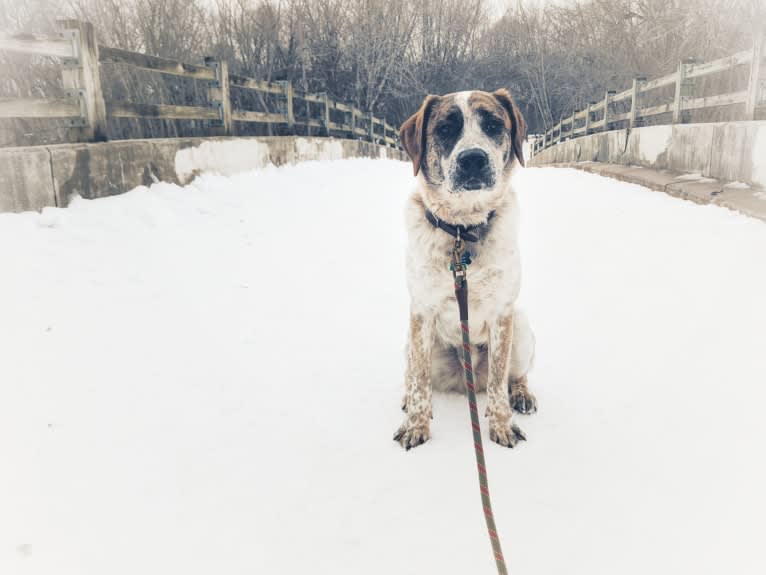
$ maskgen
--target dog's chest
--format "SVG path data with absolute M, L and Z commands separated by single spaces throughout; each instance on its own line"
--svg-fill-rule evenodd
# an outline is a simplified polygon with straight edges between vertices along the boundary
M 500 317 L 510 312 L 519 290 L 519 265 L 518 252 L 513 238 L 504 236 L 501 231 L 489 235 L 482 243 L 466 245 L 472 256 L 473 261 L 468 267 L 467 275 L 469 299 L 469 323 L 472 339 L 475 343 L 486 343 L 488 327 Z M 441 230 L 424 230 L 418 241 L 410 242 L 410 249 L 407 261 L 409 287 L 413 311 L 433 317 L 438 338 L 448 344 L 459 345 L 461 339 L 458 310 L 454 292 L 454 282 L 449 267 L 454 239 Z

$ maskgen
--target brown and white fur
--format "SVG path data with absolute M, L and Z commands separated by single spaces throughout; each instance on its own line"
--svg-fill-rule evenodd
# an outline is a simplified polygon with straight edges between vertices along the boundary
M 535 340 L 525 315 L 514 306 L 520 290 L 520 262 L 517 238 L 518 204 L 510 181 L 516 162 L 524 164 L 522 146 L 526 130 L 524 119 L 506 89 L 491 93 L 474 91 L 427 97 L 418 111 L 401 126 L 401 141 L 413 163 L 417 186 L 406 207 L 408 246 L 406 259 L 408 286 L 411 300 L 403 408 L 407 415 L 394 437 L 407 450 L 430 439 L 432 390 L 461 390 L 465 387 L 458 352 L 462 345 L 457 306 L 449 266 L 454 237 L 426 221 L 426 208 L 445 223 L 475 226 L 481 241 L 467 244 L 474 261 L 468 266 L 469 322 L 477 388 L 487 390 L 487 412 L 491 440 L 511 448 L 525 436 L 512 421 L 512 409 L 526 414 L 536 411 L 536 400 L 527 387 L 527 374 L 533 360 Z

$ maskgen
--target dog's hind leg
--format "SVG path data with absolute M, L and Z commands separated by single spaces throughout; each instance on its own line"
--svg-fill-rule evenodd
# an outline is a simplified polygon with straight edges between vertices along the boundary
M 515 380 L 511 379 L 510 384 L 510 403 L 513 410 L 521 414 L 534 414 L 537 410 L 537 399 L 529 390 L 527 376 L 523 376 Z
M 511 409 L 522 414 L 531 414 L 537 412 L 537 401 L 534 395 L 529 391 L 527 375 L 533 364 L 535 352 L 535 338 L 525 313 L 517 309 L 514 313 L 514 327 L 511 369 L 509 380 L 510 400 Z

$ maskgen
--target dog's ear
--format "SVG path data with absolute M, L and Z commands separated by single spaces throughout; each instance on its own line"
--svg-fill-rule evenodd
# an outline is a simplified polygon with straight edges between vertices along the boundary
M 507 89 L 500 89 L 492 93 L 493 95 L 507 111 L 510 117 L 511 123 L 511 138 L 512 150 L 521 165 L 524 166 L 525 162 L 523 154 L 523 143 L 526 137 L 526 131 L 527 129 L 525 121 L 521 112 L 513 100 L 510 93 Z
M 421 167 L 422 158 L 426 147 L 426 129 L 431 111 L 435 103 L 439 100 L 439 96 L 431 95 L 427 95 L 418 111 L 404 122 L 401 126 L 399 135 L 403 147 L 413 162 L 414 174 L 416 177 Z

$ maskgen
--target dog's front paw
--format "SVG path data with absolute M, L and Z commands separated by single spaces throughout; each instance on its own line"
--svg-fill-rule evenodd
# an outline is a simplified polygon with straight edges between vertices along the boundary
M 510 405 L 513 410 L 521 414 L 533 414 L 537 412 L 538 404 L 535 396 L 526 389 L 523 389 L 518 391 L 513 391 L 510 396 Z
M 415 419 L 407 418 L 394 435 L 393 439 L 401 444 L 401 446 L 408 450 L 424 443 L 430 438 L 430 426 L 428 418 L 419 418 Z
M 525 441 L 526 437 L 519 427 L 517 426 L 508 419 L 504 422 L 494 421 L 490 421 L 490 439 L 495 442 L 503 446 L 511 448 L 515 447 L 519 441 Z

